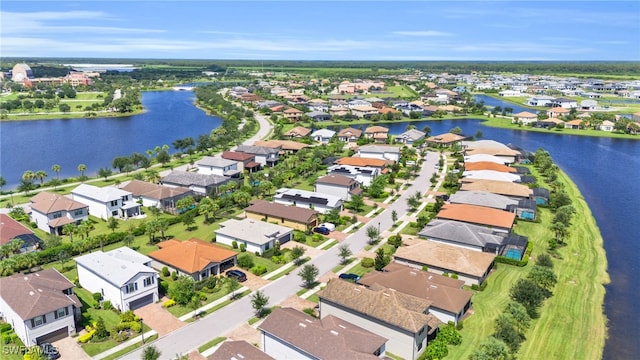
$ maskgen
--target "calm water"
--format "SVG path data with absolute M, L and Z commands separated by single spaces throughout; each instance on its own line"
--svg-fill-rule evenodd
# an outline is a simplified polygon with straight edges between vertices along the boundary
M 192 105 L 195 97 L 193 92 L 143 92 L 142 101 L 147 110 L 144 114 L 119 118 L 69 119 L 5 122 L 0 122 L 0 173 L 8 183 L 7 189 L 17 185 L 24 171 L 29 170 L 35 171 L 43 170 L 49 174 L 49 179 L 56 176 L 51 169 L 53 164 L 61 165 L 60 178 L 79 176 L 77 166 L 82 163 L 87 166 L 86 175 L 95 174 L 100 167 L 111 167 L 112 159 L 117 156 L 127 156 L 134 152 L 145 154 L 146 150 L 166 144 L 171 147 L 174 140 L 191 136 L 195 139 L 198 135 L 208 133 L 222 123 L 220 118 L 208 115 Z
M 436 121 L 387 124 L 392 135 L 404 132 L 408 124 L 414 124 L 420 129 L 428 125 L 434 134 L 446 132 L 455 127 L 460 127 L 466 135 L 482 131 L 485 138 L 507 143 L 513 143 L 533 152 L 541 146 L 549 151 L 558 165 L 575 181 L 590 206 L 602 233 L 609 264 L 608 270 L 612 281 L 607 287 L 605 311 L 609 321 L 609 337 L 605 350 L 605 359 L 640 359 L 640 344 L 635 337 L 640 331 L 640 322 L 635 314 L 640 305 L 640 267 L 637 262 L 640 251 L 640 183 L 637 179 L 640 166 L 640 141 L 538 133 L 485 127 L 475 120 L 444 120 Z M 207 116 L 192 105 L 193 92 L 152 92 L 143 94 L 143 102 L 149 111 L 144 114 L 127 118 L 56 120 L 0 123 L 1 174 L 11 183 L 16 183 L 25 170 L 46 170 L 52 178 L 51 166 L 55 163 L 62 165 L 61 176 L 78 176 L 77 165 L 82 162 L 87 165 L 89 174 L 101 167 L 109 167 L 114 156 L 128 155 L 135 151 L 141 152 L 159 145 L 172 143 L 174 139 L 208 133 L 222 122 L 219 118 Z M 493 99 L 491 105 L 487 99 L 485 103 L 492 106 L 510 106 L 518 113 L 518 107 Z
M 503 108 L 507 107 L 511 107 L 513 110 L 513 115 L 524 111 L 536 113 L 538 111 L 517 105 L 509 103 L 503 102 L 502 100 L 494 98 L 490 96 L 482 94 L 477 94 L 472 97 L 478 102 L 484 101 L 484 104 L 488 107 L 493 108 L 491 107 L 499 106 Z

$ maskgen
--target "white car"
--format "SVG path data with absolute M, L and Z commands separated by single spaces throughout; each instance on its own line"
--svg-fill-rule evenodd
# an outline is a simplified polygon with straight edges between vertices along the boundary
M 319 225 L 318 226 L 318 227 L 322 227 L 326 228 L 331 232 L 333 232 L 335 230 L 336 226 L 334 224 L 330 223 L 323 223 Z

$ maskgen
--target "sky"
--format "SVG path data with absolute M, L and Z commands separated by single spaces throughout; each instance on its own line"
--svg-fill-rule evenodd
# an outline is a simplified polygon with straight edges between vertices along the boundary
M 421 60 L 537 60 L 582 61 L 601 60 L 640 61 L 640 1 L 401 1 L 180 1 L 109 0 L 58 1 L 2 0 L 0 4 L 0 57 L 160 58 L 183 59 L 327 60 L 380 60 L 384 61 Z

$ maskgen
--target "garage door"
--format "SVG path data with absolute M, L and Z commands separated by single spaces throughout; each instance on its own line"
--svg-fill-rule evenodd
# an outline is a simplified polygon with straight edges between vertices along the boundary
M 48 334 L 40 336 L 41 337 L 36 338 L 37 345 L 38 344 L 39 344 L 47 342 L 52 343 L 52 342 L 60 340 L 68 336 L 68 327 L 64 327 L 62 328 L 54 331 Z
M 129 309 L 134 310 L 147 305 L 153 303 L 154 298 L 153 294 L 150 294 L 146 296 L 136 300 L 129 302 Z

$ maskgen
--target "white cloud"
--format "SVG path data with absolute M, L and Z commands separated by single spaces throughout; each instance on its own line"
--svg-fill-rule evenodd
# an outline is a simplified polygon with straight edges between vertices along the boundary
M 446 37 L 454 35 L 451 33 L 439 31 L 431 30 L 426 30 L 422 31 L 396 31 L 392 34 L 405 36 L 420 37 Z

